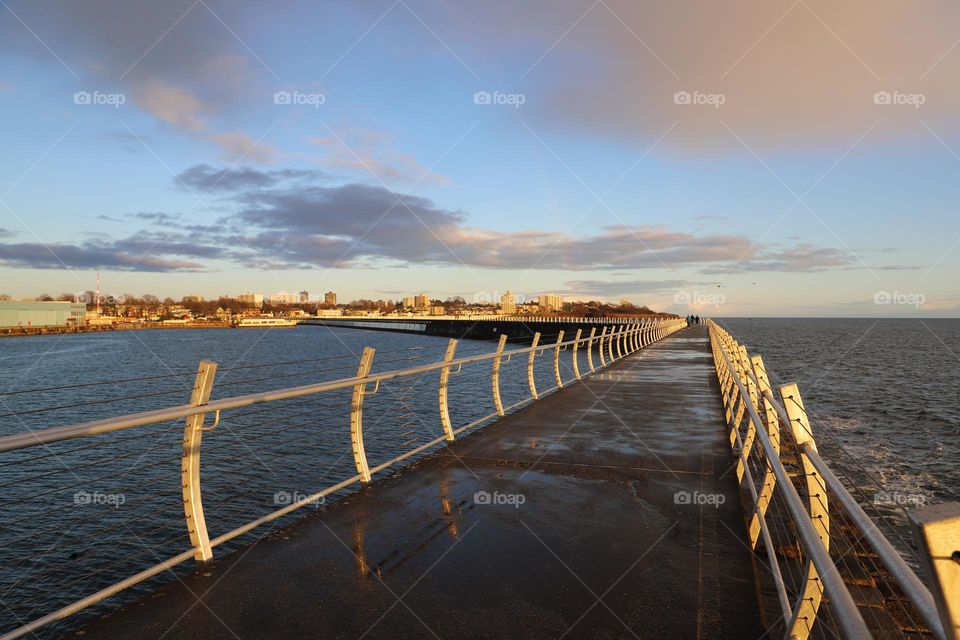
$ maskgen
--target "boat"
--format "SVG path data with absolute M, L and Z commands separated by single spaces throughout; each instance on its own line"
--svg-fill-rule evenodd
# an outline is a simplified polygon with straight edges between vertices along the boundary
M 247 317 L 240 320 L 236 326 L 240 328 L 271 328 L 294 327 L 299 323 L 294 319 L 269 317 Z

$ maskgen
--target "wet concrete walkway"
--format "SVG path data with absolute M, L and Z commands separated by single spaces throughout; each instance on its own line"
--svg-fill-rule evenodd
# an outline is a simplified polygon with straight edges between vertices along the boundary
M 84 630 L 84 638 L 532 638 L 755 638 L 761 635 L 750 555 L 743 542 L 744 528 L 706 332 L 701 326 L 677 333 L 626 358 L 580 384 L 574 384 L 305 519 L 107 616 Z

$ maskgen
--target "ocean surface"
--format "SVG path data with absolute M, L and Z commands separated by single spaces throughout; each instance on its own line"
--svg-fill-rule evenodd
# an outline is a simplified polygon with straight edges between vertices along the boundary
M 824 455 L 869 497 L 882 490 L 887 492 L 876 508 L 893 512 L 922 503 L 958 498 L 960 478 L 960 320 L 730 319 L 721 322 L 754 353 L 762 354 L 774 383 L 797 381 Z M 180 473 L 182 420 L 0 455 L 0 597 L 10 608 L 0 614 L 0 632 L 49 612 L 189 548 L 183 517 Z M 420 335 L 305 326 L 289 329 L 149 330 L 0 339 L 0 434 L 16 433 L 186 403 L 201 359 L 218 363 L 213 399 L 350 377 L 365 346 L 375 347 L 374 372 L 435 362 L 442 359 L 448 340 Z M 350 390 L 224 411 L 219 426 L 203 436 L 202 461 L 203 504 L 211 539 L 356 473 L 350 445 Z M 438 412 L 437 371 L 387 382 L 364 402 L 365 447 L 372 467 L 442 434 Z M 489 361 L 468 366 L 451 378 L 449 406 L 454 429 L 493 413 Z M 528 397 L 525 355 L 502 365 L 502 401 L 507 407 Z M 553 388 L 552 350 L 536 358 L 536 385 L 541 390 Z M 213 550 L 219 557 L 267 532 L 271 524 Z M 492 342 L 460 341 L 456 356 L 492 352 Z M 153 581 L 109 601 L 111 607 L 153 587 Z M 567 352 L 561 360 L 564 381 L 574 378 Z M 273 524 L 278 527 L 320 505 L 311 505 Z M 580 351 L 579 367 L 587 371 L 586 355 Z M 175 570 L 192 571 L 192 561 Z M 56 627 L 60 633 L 77 623 Z

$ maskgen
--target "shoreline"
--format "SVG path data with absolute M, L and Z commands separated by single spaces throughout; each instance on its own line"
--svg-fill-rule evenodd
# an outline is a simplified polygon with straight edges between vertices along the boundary
M 76 327 L 57 326 L 35 327 L 0 327 L 0 338 L 9 338 L 48 335 L 97 333 L 138 330 L 147 330 L 170 329 L 180 330 L 189 329 L 222 329 L 233 328 L 231 324 L 221 323 L 197 323 L 166 325 L 155 323 L 107 325 L 95 325 Z

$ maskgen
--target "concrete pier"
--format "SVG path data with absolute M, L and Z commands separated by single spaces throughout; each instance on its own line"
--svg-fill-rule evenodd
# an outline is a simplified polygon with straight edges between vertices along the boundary
M 96 621 L 84 630 L 83 638 L 503 638 L 755 638 L 762 635 L 753 572 L 753 556 L 744 544 L 744 524 L 706 328 L 696 327 L 675 333 L 578 384 L 571 385 L 314 514 Z

